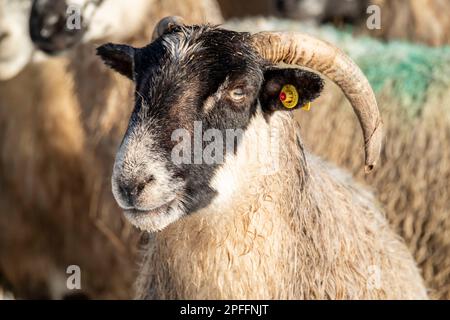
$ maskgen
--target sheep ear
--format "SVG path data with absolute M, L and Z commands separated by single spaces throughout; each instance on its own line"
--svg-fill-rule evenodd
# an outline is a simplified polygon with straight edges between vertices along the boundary
M 279 110 L 283 110 L 287 111 L 302 108 L 309 110 L 310 102 L 317 98 L 323 89 L 323 80 L 316 74 L 305 70 L 297 69 L 281 69 L 273 68 L 265 71 L 264 76 L 264 82 L 260 94 L 260 99 L 263 110 L 269 113 Z
M 115 44 L 108 43 L 97 48 L 97 55 L 100 56 L 104 63 L 116 71 L 132 80 L 133 80 L 133 71 L 134 57 L 136 49 L 132 47 L 127 45 L 123 45 Z

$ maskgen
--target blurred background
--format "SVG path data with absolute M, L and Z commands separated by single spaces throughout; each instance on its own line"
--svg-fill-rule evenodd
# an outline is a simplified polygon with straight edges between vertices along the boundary
M 0 299 L 125 299 L 133 297 L 133 284 L 140 261 L 139 252 L 149 236 L 138 232 L 125 221 L 111 194 L 110 179 L 115 153 L 124 133 L 132 106 L 133 88 L 131 83 L 107 69 L 95 55 L 95 46 L 109 41 L 143 45 L 150 41 L 153 28 L 160 18 L 169 15 L 180 15 L 190 23 L 222 24 L 224 28 L 250 32 L 277 30 L 294 30 L 308 33 L 335 44 L 351 56 L 365 73 L 376 93 L 386 130 L 386 139 L 380 167 L 370 176 L 363 175 L 362 143 L 357 122 L 344 96 L 333 84 L 327 82 L 324 92 L 309 112 L 299 111 L 295 116 L 302 126 L 304 142 L 311 151 L 349 170 L 362 182 L 372 187 L 392 226 L 405 240 L 421 269 L 432 298 L 450 299 L 450 14 L 450 0 L 134 0 L 0 0 Z M 69 266 L 78 266 L 81 273 L 80 288 L 68 288 Z

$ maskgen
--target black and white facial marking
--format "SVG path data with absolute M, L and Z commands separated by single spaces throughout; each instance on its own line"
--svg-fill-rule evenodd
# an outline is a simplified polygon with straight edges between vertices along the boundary
M 172 151 L 178 141 L 172 141 L 172 133 L 181 127 L 191 133 L 194 140 L 194 122 L 201 121 L 203 133 L 209 129 L 218 129 L 226 140 L 226 129 L 246 129 L 260 105 L 259 100 L 264 101 L 267 115 L 283 107 L 277 99 L 281 87 L 287 79 L 303 92 L 298 106 L 317 97 L 322 89 L 322 79 L 313 73 L 296 69 L 275 69 L 260 58 L 250 45 L 249 35 L 206 26 L 178 27 L 162 36 L 147 46 L 139 49 L 124 45 L 107 44 L 98 48 L 98 53 L 107 65 L 136 82 L 135 107 L 126 133 L 118 152 L 113 171 L 112 183 L 114 196 L 132 223 L 141 228 L 150 231 L 160 230 L 183 215 L 192 213 L 210 204 L 219 191 L 211 188 L 211 181 L 216 171 L 222 164 L 174 164 L 171 158 Z M 224 148 L 223 153 L 237 151 Z

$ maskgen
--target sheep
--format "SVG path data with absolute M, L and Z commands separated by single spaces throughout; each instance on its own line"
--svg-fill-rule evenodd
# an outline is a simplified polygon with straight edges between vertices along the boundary
M 449 149 L 441 147 L 450 143 L 450 114 L 448 108 L 450 79 L 446 76 L 450 65 L 450 51 L 446 49 L 430 49 L 394 43 L 376 50 L 362 41 L 361 47 L 371 47 L 372 51 L 367 51 L 357 60 L 377 87 L 378 95 L 383 103 L 387 136 L 386 141 L 386 148 L 383 154 L 383 169 L 364 180 L 376 188 L 391 223 L 406 241 L 421 269 L 429 287 L 433 289 L 433 298 L 450 299 L 450 220 L 448 216 L 450 212 L 450 187 L 448 183 L 450 168 L 448 161 L 450 154 Z M 326 114 L 316 114 L 309 120 L 311 126 L 332 114 L 333 136 L 350 137 L 355 127 L 347 121 L 348 117 L 342 109 L 344 103 L 341 96 L 334 89 L 324 100 L 330 108 Z M 325 145 L 324 140 L 317 141 L 314 130 L 305 135 L 315 151 L 330 160 L 355 172 L 359 164 Z M 338 143 L 346 146 L 349 153 L 352 149 L 350 141 L 344 138 Z M 389 61 L 388 67 L 376 70 L 374 66 L 384 66 L 384 61 Z M 382 72 L 385 80 L 378 78 Z M 350 47 L 356 47 L 353 39 Z
M 450 175 L 450 151 L 444 147 L 450 143 L 449 80 L 450 52 L 449 48 L 433 48 L 397 42 L 385 44 L 373 39 L 355 37 L 330 27 L 313 28 L 292 21 L 273 19 L 251 19 L 239 23 L 235 21 L 226 25 L 229 29 L 258 31 L 263 30 L 302 30 L 313 35 L 339 45 L 359 63 L 375 90 L 383 112 L 386 132 L 386 146 L 382 154 L 383 167 L 372 174 L 364 177 L 360 175 L 361 160 L 352 156 L 356 151 L 354 140 L 359 139 L 351 113 L 347 112 L 345 99 L 335 86 L 327 85 L 326 93 L 319 98 L 308 115 L 302 112 L 295 116 L 302 126 L 305 143 L 311 150 L 328 160 L 348 169 L 361 180 L 373 186 L 386 211 L 390 223 L 405 240 L 420 268 L 433 298 L 450 299 L 450 220 L 448 216 L 450 209 L 450 186 L 448 182 Z
M 115 151 L 113 146 L 119 141 L 126 127 L 126 118 L 130 110 L 125 102 L 133 95 L 133 89 L 131 85 L 106 68 L 92 54 L 96 45 L 100 41 L 124 41 L 133 43 L 137 45 L 145 43 L 151 36 L 153 24 L 169 12 L 189 16 L 192 22 L 204 22 L 207 16 L 215 23 L 220 23 L 222 19 L 215 0 L 192 1 L 182 2 L 171 0 L 163 0 L 152 1 L 134 0 L 135 6 L 129 11 L 136 12 L 130 17 L 131 21 L 122 21 L 125 4 L 129 9 L 130 3 L 119 0 L 106 0 L 94 4 L 94 12 L 89 19 L 84 15 L 82 21 L 87 21 L 80 32 L 84 35 L 75 38 L 79 41 L 74 44 L 73 40 L 63 40 L 67 33 L 57 28 L 53 28 L 48 37 L 33 39 L 38 47 L 51 54 L 57 54 L 68 49 L 67 56 L 70 62 L 68 68 L 74 83 L 74 92 L 81 108 L 82 122 L 88 138 L 86 142 L 103 164 L 98 170 L 102 172 L 97 175 L 104 177 L 109 177 Z M 34 5 L 35 9 L 30 16 L 30 23 L 37 28 L 36 33 L 41 34 L 39 27 L 47 28 L 53 12 L 45 6 L 45 1 L 35 0 Z M 112 197 L 104 192 L 108 203 L 113 203 Z M 82 0 L 81 4 L 84 8 L 88 3 Z M 123 29 L 123 25 L 134 26 Z M 106 181 L 102 182 L 102 186 L 107 185 Z M 68 6 L 72 3 L 63 1 Z M 82 14 L 90 15 L 86 11 Z M 65 44 L 62 48 L 60 43 Z
M 305 106 L 319 95 L 323 84 L 320 76 L 305 70 L 277 68 L 273 65 L 280 62 L 302 66 L 323 73 L 342 88 L 359 118 L 364 137 L 366 171 L 371 171 L 377 162 L 381 146 L 382 126 L 375 97 L 365 77 L 352 61 L 335 47 L 300 33 L 240 33 L 209 26 L 187 26 L 178 24 L 167 18 L 160 23 L 169 27 L 150 44 L 142 48 L 108 43 L 98 48 L 97 53 L 108 66 L 134 82 L 136 86 L 135 104 L 126 133 L 117 153 L 111 181 L 114 197 L 130 222 L 151 234 L 137 285 L 137 298 L 224 299 L 427 299 L 427 293 L 416 265 L 402 240 L 392 231 L 372 195 L 343 171 L 310 154 L 303 146 L 299 128 L 288 108 Z M 192 164 L 192 143 L 206 152 L 208 140 L 217 143 L 212 156 L 223 155 L 223 161 L 206 162 L 205 154 Z M 224 150 L 229 130 L 241 130 L 237 143 Z M 200 121 L 200 133 L 206 135 L 213 133 L 214 139 L 197 136 Z M 181 144 L 183 162 L 175 161 Z
M 59 287 L 63 285 L 67 265 L 76 264 L 81 267 L 83 293 L 92 298 L 129 298 L 136 270 L 135 263 L 140 234 L 125 223 L 110 193 L 108 171 L 114 159 L 113 147 L 117 142 L 126 121 L 123 117 L 127 111 L 124 107 L 114 110 L 115 100 L 126 100 L 132 90 L 128 89 L 109 91 L 108 98 L 102 101 L 92 99 L 96 94 L 100 97 L 105 96 L 110 82 L 119 83 L 116 79 L 102 69 L 96 74 L 99 64 L 90 59 L 92 44 L 81 44 L 65 57 L 30 60 L 23 70 L 7 81 L 0 81 L 0 146 L 1 150 L 0 183 L 2 187 L 0 225 L 0 274 L 7 279 L 17 297 L 26 298 L 61 298 Z M 145 25 L 150 24 L 153 18 L 169 9 L 165 5 L 173 4 L 173 9 L 184 13 L 191 10 L 195 21 L 208 2 L 194 3 L 192 8 L 185 4 L 157 1 L 148 6 L 148 1 L 141 2 L 146 10 L 139 10 L 138 6 L 123 11 L 123 1 L 105 0 L 90 20 L 92 26 L 77 39 L 82 42 L 103 39 L 146 38 Z M 90 97 L 79 95 L 79 77 L 80 73 L 90 80 L 97 76 L 98 85 L 89 89 Z M 135 11 L 139 13 L 145 12 L 150 19 L 141 23 L 139 32 L 131 28 L 136 16 L 122 14 Z M 15 29 L 14 39 L 28 39 L 27 22 Z M 45 4 L 34 0 L 30 19 L 33 20 Z M 52 30 L 51 20 L 37 20 L 45 23 L 46 31 L 37 33 L 43 35 Z M 78 74 L 72 71 L 74 60 L 82 67 Z M 122 21 L 121 25 L 113 24 L 121 17 L 129 17 L 130 21 Z M 63 44 L 76 46 L 72 37 Z M 50 45 L 42 49 L 52 54 Z M 9 50 L 7 46 L 0 45 L 0 50 Z M 109 101 L 111 107 L 105 108 L 104 104 Z M 118 132 L 116 141 L 113 137 L 114 131 Z M 31 26 L 36 26 L 36 21 L 30 21 Z M 54 0 L 55 8 L 61 8 Z M 15 14 L 10 10 L 7 15 Z M 21 53 L 18 47 L 16 55 Z

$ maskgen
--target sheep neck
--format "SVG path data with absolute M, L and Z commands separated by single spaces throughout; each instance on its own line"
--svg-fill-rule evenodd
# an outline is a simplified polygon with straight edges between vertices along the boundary
M 163 270 L 180 275 L 181 260 L 172 258 L 184 255 L 184 261 L 193 261 L 192 265 L 184 263 L 182 269 L 186 277 L 178 277 L 173 281 L 181 281 L 189 279 L 190 275 L 197 272 L 191 268 L 211 268 L 200 261 L 207 261 L 206 256 L 215 256 L 217 260 L 212 272 L 201 281 L 220 283 L 235 292 L 219 290 L 213 293 L 210 286 L 205 292 L 199 292 L 198 297 L 248 297 L 248 292 L 236 292 L 237 287 L 229 284 L 234 280 L 226 276 L 233 274 L 230 270 L 241 273 L 240 278 L 248 282 L 239 288 L 251 287 L 260 280 L 256 274 L 251 274 L 252 264 L 257 263 L 262 264 L 267 257 L 276 263 L 264 266 L 272 270 L 264 274 L 271 275 L 282 270 L 280 278 L 270 277 L 269 282 L 277 281 L 265 289 L 270 290 L 289 280 L 284 276 L 295 271 L 284 263 L 294 254 L 295 242 L 292 242 L 294 229 L 290 230 L 293 210 L 276 200 L 281 198 L 290 203 L 298 202 L 305 177 L 306 160 L 298 136 L 298 126 L 288 113 L 276 114 L 267 119 L 259 112 L 253 120 L 246 132 L 236 154 L 227 158 L 223 167 L 219 169 L 213 181 L 213 186 L 219 191 L 219 195 L 209 206 L 182 219 L 158 233 L 151 236 L 148 260 L 144 263 L 144 268 L 149 268 L 139 281 L 144 286 L 149 285 L 148 276 L 155 270 Z M 254 143 L 258 139 L 265 138 L 279 134 L 278 148 L 269 148 L 270 144 Z M 266 157 L 262 164 L 257 158 L 248 156 L 258 151 Z M 254 296 L 273 296 L 273 292 L 256 292 Z M 273 159 L 278 161 L 279 168 L 273 172 Z M 179 285 L 189 292 L 190 284 Z M 177 297 L 189 296 L 179 292 Z M 256 286 L 254 290 L 260 290 L 262 286 Z M 282 224 L 287 228 L 277 228 Z M 285 245 L 292 248 L 287 251 Z M 255 151 L 256 144 L 260 150 Z M 161 297 L 159 292 L 156 296 Z

